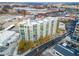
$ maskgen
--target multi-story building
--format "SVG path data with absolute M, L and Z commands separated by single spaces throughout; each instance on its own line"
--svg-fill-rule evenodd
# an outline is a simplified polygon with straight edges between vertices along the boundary
M 27 20 L 26 22 L 21 22 L 19 28 L 20 35 L 20 39 L 31 40 L 33 41 L 39 39 L 40 37 L 44 37 L 48 35 L 49 35 L 53 36 L 51 35 L 56 34 L 57 27 L 57 23 L 58 17 L 54 18 L 56 17 L 48 17 L 46 18 L 42 19 L 44 20 L 37 20 L 31 21 Z
M 40 20 L 38 20 L 36 19 L 37 20 L 33 20 L 27 19 L 26 21 L 19 23 L 19 30 L 20 36 L 20 40 L 18 48 L 18 53 L 24 53 L 24 52 L 34 48 L 37 46 L 38 46 L 47 42 L 50 40 L 52 39 L 50 38 L 53 38 L 57 31 L 57 26 L 58 28 L 57 24 L 58 26 L 58 17 L 47 17 Z

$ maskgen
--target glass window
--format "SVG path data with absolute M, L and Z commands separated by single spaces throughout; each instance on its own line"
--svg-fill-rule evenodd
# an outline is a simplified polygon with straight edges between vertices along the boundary
M 43 23 L 41 23 L 40 26 L 40 35 L 43 36 Z
M 28 39 L 30 39 L 30 35 L 29 26 L 27 30 L 28 32 Z
M 33 37 L 35 41 L 37 38 L 37 25 L 34 25 L 33 28 Z
M 47 21 L 46 28 L 46 35 L 48 35 L 48 33 L 49 23 Z
M 51 36 L 53 32 L 53 22 L 52 20 L 51 27 Z

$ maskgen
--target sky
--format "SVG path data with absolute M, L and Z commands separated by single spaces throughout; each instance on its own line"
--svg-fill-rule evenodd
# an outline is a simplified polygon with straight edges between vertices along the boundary
M 70 1 L 75 2 L 79 2 L 79 0 L 0 0 L 0 2 L 72 2 Z

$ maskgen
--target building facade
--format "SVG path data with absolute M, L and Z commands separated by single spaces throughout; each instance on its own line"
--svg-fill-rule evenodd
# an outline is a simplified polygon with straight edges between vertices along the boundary
M 19 25 L 19 27 L 20 39 L 24 39 L 28 41 L 29 40 L 33 41 L 37 40 L 41 37 L 44 37 L 49 35 L 52 36 L 54 34 L 56 34 L 57 27 L 57 23 L 58 17 L 47 17 L 42 20 L 38 20 L 30 21 L 27 20 L 26 22 L 21 22 Z

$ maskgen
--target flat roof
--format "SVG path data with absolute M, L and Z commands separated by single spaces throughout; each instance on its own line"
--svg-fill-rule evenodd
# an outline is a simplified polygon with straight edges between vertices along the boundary
M 17 15 L 2 15 L 1 17 L 0 15 L 0 20 L 3 21 L 7 21 L 12 20 L 12 19 L 17 17 Z
M 3 31 L 1 32 L 0 33 L 0 45 L 3 44 L 4 41 L 6 41 L 17 32 L 13 31 Z
M 79 54 L 76 54 L 76 51 L 71 51 L 73 50 L 68 49 L 65 47 L 59 44 L 58 44 L 53 48 L 60 53 L 65 56 L 78 56 Z

